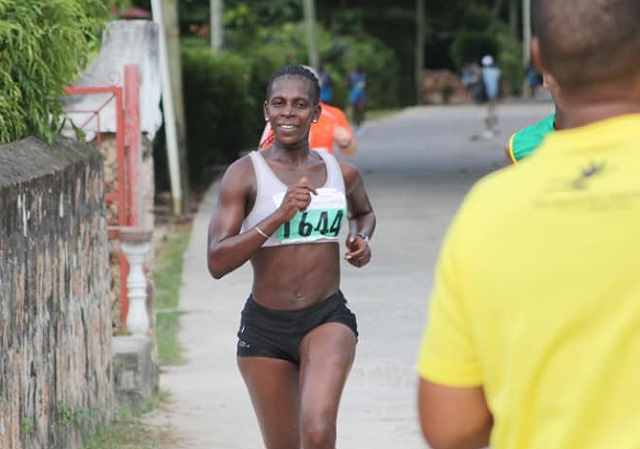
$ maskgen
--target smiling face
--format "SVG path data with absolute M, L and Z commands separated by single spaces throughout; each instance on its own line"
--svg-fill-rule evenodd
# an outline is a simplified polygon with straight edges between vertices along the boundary
M 298 75 L 284 75 L 273 80 L 270 90 L 270 95 L 264 106 L 265 116 L 269 121 L 274 132 L 276 142 L 285 147 L 299 146 L 308 142 L 309 129 L 312 122 L 317 121 L 320 113 L 320 106 L 314 102 L 311 94 L 313 86 L 309 80 Z

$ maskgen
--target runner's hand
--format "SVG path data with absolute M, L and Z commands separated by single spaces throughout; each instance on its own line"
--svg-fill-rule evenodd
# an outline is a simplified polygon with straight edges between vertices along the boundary
M 284 221 L 289 221 L 295 216 L 297 212 L 305 212 L 311 201 L 311 194 L 317 195 L 316 189 L 312 187 L 306 176 L 300 179 L 296 184 L 289 186 L 281 204 L 280 209 L 283 214 Z
M 347 251 L 344 258 L 352 265 L 356 267 L 361 267 L 367 264 L 371 259 L 371 249 L 367 241 L 359 235 L 350 233 L 347 237 L 346 241 Z

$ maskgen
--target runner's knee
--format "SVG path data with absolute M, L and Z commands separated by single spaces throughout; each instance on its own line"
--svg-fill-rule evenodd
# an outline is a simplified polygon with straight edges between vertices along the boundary
M 331 449 L 335 448 L 336 430 L 335 419 L 331 419 L 330 413 L 319 413 L 302 417 L 302 435 L 303 447 L 306 449 Z

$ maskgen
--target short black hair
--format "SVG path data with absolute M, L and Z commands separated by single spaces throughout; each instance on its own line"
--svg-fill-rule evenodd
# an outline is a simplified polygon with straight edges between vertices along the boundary
M 284 76 L 293 75 L 306 79 L 310 82 L 311 86 L 310 98 L 314 105 L 319 104 L 320 96 L 320 86 L 318 78 L 312 71 L 301 65 L 287 65 L 277 70 L 271 77 L 268 83 L 266 93 L 267 102 L 269 98 L 270 98 L 274 81 L 279 78 Z
M 626 75 L 637 69 L 640 56 L 640 0 L 534 0 L 532 7 L 534 31 L 539 43 L 542 63 L 561 86 L 581 86 L 609 80 L 614 80 Z

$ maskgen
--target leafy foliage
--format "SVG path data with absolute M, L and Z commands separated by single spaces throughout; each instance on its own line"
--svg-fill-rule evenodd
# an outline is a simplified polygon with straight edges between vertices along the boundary
M 331 75 L 334 85 L 334 100 L 336 105 L 343 107 L 347 104 L 347 75 L 359 63 L 369 75 L 368 91 L 372 107 L 384 105 L 388 107 L 397 105 L 397 97 L 399 85 L 396 57 L 392 49 L 379 39 L 367 34 L 355 35 L 340 35 L 320 25 L 317 29 L 317 44 L 320 58 Z M 306 35 L 303 22 L 298 21 L 264 27 L 250 26 L 251 30 L 237 29 L 229 32 L 226 47 L 228 51 L 244 55 L 255 68 L 256 81 L 260 81 L 260 91 L 251 92 L 261 101 L 264 97 L 264 89 L 271 73 L 285 64 L 308 64 Z
M 328 63 L 331 74 L 344 78 L 345 66 L 341 56 L 344 52 L 344 43 L 352 39 L 375 40 L 393 53 L 393 65 L 385 68 L 394 73 L 398 91 L 389 96 L 399 105 L 415 104 L 415 25 L 416 1 L 390 2 L 386 0 L 315 0 L 319 38 L 318 43 L 321 59 Z M 470 50 L 470 53 L 491 53 L 504 56 L 498 57 L 499 63 L 515 61 L 516 65 L 505 67 L 515 77 L 520 76 L 522 61 L 516 61 L 522 55 L 521 43 L 517 35 L 522 24 L 518 15 L 510 15 L 510 11 L 521 12 L 521 0 L 430 0 L 425 3 L 426 27 L 425 31 L 424 68 L 435 69 L 459 69 L 460 52 L 467 53 L 469 34 L 483 32 L 481 49 Z M 244 51 L 254 45 L 261 46 L 260 29 L 281 30 L 285 24 L 300 24 L 303 18 L 303 2 L 299 0 L 224 0 L 225 48 L 231 51 Z M 208 28 L 210 20 L 209 13 L 210 0 L 179 0 L 181 31 L 188 34 L 194 29 Z M 324 45 L 321 29 L 339 42 L 334 45 Z M 378 78 L 378 73 L 373 73 L 369 63 L 365 65 L 372 81 Z M 136 6 L 144 7 L 150 0 L 131 0 Z M 476 56 L 461 55 L 463 60 Z M 381 104 L 386 107 L 394 107 L 394 104 Z M 299 36 L 302 40 L 305 35 L 301 30 Z M 506 26 L 511 21 L 511 28 Z
M 99 0 L 0 0 L 0 46 L 4 55 L 0 60 L 0 144 L 19 139 L 27 135 L 37 135 L 51 140 L 63 109 L 60 100 L 64 86 L 72 82 L 86 65 L 91 42 L 97 38 L 105 11 L 104 4 Z
M 479 63 L 483 55 L 488 54 L 497 56 L 499 49 L 499 42 L 497 37 L 499 25 L 498 21 L 492 17 L 491 13 L 486 6 L 478 5 L 469 5 L 458 12 L 458 21 L 460 27 L 455 34 L 451 43 L 450 50 L 451 59 L 454 65 L 458 69 L 471 62 Z
M 509 29 L 505 23 L 495 18 L 487 7 L 482 5 L 470 5 L 459 11 L 459 22 L 461 26 L 452 41 L 450 48 L 450 56 L 455 68 L 459 68 L 471 62 L 479 63 L 483 55 L 490 54 L 494 56 L 503 73 L 502 84 L 505 92 L 510 93 L 518 91 L 523 74 L 522 61 L 522 50 L 520 42 L 512 36 Z
M 521 42 L 511 36 L 504 28 L 502 32 L 498 32 L 496 35 L 499 50 L 498 55 L 498 60 L 503 73 L 503 85 L 505 92 L 513 94 L 521 94 L 522 82 L 524 76 L 524 68 L 522 63 L 523 57 Z M 500 24 L 501 29 L 505 26 Z
M 260 130 L 255 130 L 252 134 L 246 133 L 251 127 L 247 125 L 251 117 L 261 113 L 259 103 L 246 94 L 250 91 L 251 67 L 242 56 L 224 53 L 214 56 L 207 47 L 184 48 L 182 56 L 185 110 L 189 143 L 188 165 L 191 171 L 190 178 L 198 183 L 203 168 L 231 161 L 249 144 L 257 145 Z
M 456 67 L 461 68 L 465 65 L 471 62 L 479 63 L 483 55 L 488 54 L 495 55 L 498 45 L 495 36 L 485 31 L 467 31 L 466 30 L 458 33 L 454 39 L 450 48 L 451 57 Z

